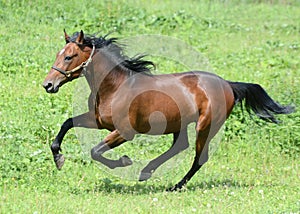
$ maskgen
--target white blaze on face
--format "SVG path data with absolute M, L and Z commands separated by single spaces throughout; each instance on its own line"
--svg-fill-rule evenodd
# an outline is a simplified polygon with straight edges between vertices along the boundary
M 60 55 L 62 55 L 65 51 L 65 49 L 62 49 L 59 54 Z

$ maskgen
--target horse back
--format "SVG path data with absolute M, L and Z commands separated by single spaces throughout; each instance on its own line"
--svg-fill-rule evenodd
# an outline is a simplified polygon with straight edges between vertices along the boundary
M 226 81 L 215 75 L 204 72 L 187 72 L 185 73 L 163 75 L 156 75 L 150 76 L 140 75 L 130 79 L 122 85 L 115 95 L 112 101 L 112 112 L 114 119 L 114 124 L 117 124 L 117 129 L 128 129 L 128 131 L 132 129 L 139 133 L 160 134 L 165 134 L 180 130 L 192 122 L 197 122 L 200 115 L 210 110 L 210 120 L 224 122 L 233 107 L 234 100 L 232 90 Z

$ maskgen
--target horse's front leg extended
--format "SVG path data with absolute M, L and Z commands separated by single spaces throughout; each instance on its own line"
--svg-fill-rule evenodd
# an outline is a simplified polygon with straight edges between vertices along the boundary
M 102 141 L 99 144 L 92 148 L 91 153 L 91 157 L 95 160 L 105 165 L 111 169 L 113 169 L 117 167 L 123 167 L 131 165 L 132 163 L 131 159 L 127 156 L 125 155 L 119 158 L 119 160 L 112 160 L 105 158 L 102 154 L 107 151 L 116 147 L 127 141 L 119 134 L 118 130 L 114 130 Z
M 96 121 L 94 114 L 92 112 L 88 112 L 81 115 L 77 116 L 76 117 L 67 119 L 63 124 L 59 132 L 56 137 L 51 146 L 51 149 L 54 159 L 57 169 L 61 169 L 64 163 L 64 156 L 58 152 L 61 151 L 61 144 L 64 137 L 68 130 L 74 127 L 96 128 L 100 128 Z

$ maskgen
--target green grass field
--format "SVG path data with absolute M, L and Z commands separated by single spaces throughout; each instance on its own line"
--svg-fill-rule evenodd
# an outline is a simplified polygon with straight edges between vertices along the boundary
M 102 35 L 112 32 L 111 36 L 121 38 L 150 34 L 171 36 L 180 40 L 193 47 L 207 58 L 214 72 L 225 79 L 233 81 L 252 82 L 261 84 L 274 99 L 283 104 L 293 104 L 297 108 L 300 104 L 300 4 L 298 0 L 258 1 L 251 0 L 235 1 L 159 1 L 155 0 L 145 1 L 20 1 L 0 0 L 0 137 L 0 213 L 181 213 L 300 213 L 300 112 L 277 117 L 282 121 L 279 125 L 271 124 L 251 118 L 237 107 L 225 124 L 222 140 L 217 150 L 206 164 L 193 178 L 182 192 L 169 193 L 164 190 L 179 181 L 190 167 L 195 152 L 190 151 L 183 163 L 160 176 L 155 176 L 147 182 L 141 182 L 119 178 L 94 162 L 87 156 L 82 154 L 83 150 L 73 129 L 68 133 L 62 145 L 63 152 L 66 157 L 66 163 L 61 171 L 57 171 L 53 162 L 50 146 L 64 120 L 73 115 L 73 98 L 76 81 L 62 87 L 57 95 L 47 94 L 41 85 L 55 58 L 56 53 L 64 46 L 63 29 L 65 28 L 70 34 L 81 29 L 88 33 L 98 32 Z M 157 142 L 149 143 L 144 135 L 115 150 L 142 158 L 145 153 L 154 157 L 163 152 L 171 142 L 169 137 L 158 138 Z M 157 65 L 160 71 L 166 73 L 183 71 L 183 66 L 155 57 L 151 58 Z M 100 137 L 104 137 L 106 132 L 101 130 Z M 96 143 L 101 139 L 92 139 Z

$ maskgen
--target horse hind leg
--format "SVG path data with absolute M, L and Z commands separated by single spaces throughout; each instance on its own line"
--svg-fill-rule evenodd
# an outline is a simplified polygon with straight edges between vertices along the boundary
M 155 170 L 164 163 L 179 153 L 189 147 L 188 140 L 187 129 L 185 129 L 173 134 L 173 143 L 171 147 L 167 151 L 148 163 L 148 164 L 141 172 L 139 179 L 139 181 L 144 181 L 149 179 L 152 175 Z
M 91 158 L 105 165 L 111 169 L 113 169 L 117 167 L 123 167 L 127 166 L 132 165 L 132 161 L 129 157 L 125 155 L 119 158 L 119 160 L 112 160 L 105 158 L 102 154 L 107 151 L 116 147 L 127 141 L 123 138 L 122 138 L 117 130 L 116 130 L 112 132 L 102 141 L 99 144 L 92 148 L 91 153 Z
M 209 128 L 205 129 L 205 130 L 197 132 L 196 147 L 196 154 L 191 168 L 188 172 L 183 178 L 182 180 L 172 187 L 166 190 L 169 191 L 174 191 L 182 189 L 183 186 L 187 184 L 187 183 L 202 166 L 208 159 L 208 145 L 209 143 L 208 138 L 209 132 Z
M 210 112 L 206 112 L 208 113 L 204 115 L 200 115 L 200 117 L 197 123 L 196 128 L 196 154 L 191 168 L 188 172 L 183 178 L 182 180 L 172 187 L 167 190 L 170 191 L 175 191 L 181 189 L 194 175 L 202 166 L 203 165 L 207 162 L 208 158 L 209 143 L 210 141 L 215 135 L 219 130 L 223 123 L 222 122 L 211 124 L 211 121 Z

